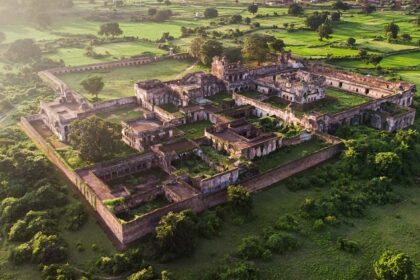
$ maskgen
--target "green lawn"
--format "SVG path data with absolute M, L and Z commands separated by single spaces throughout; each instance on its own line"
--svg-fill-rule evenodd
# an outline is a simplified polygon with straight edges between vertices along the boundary
M 202 67 L 194 64 L 194 62 L 187 60 L 167 60 L 163 61 L 157 62 L 151 64 L 136 66 L 97 71 L 91 71 L 76 73 L 70 73 L 59 76 L 61 79 L 74 89 L 92 101 L 93 96 L 87 93 L 80 84 L 86 78 L 97 75 L 103 77 L 105 86 L 99 95 L 100 100 L 107 100 L 130 96 L 134 96 L 134 83 L 140 80 L 156 79 L 169 80 L 179 78 L 188 73 L 203 69 Z
M 298 236 L 302 247 L 296 251 L 282 255 L 273 255 L 273 260 L 266 262 L 257 261 L 261 275 L 261 279 L 272 280 L 306 279 L 317 280 L 337 280 L 373 279 L 372 270 L 372 264 L 385 249 L 391 249 L 400 250 L 410 255 L 415 262 L 420 263 L 420 241 L 417 233 L 420 229 L 420 222 L 418 215 L 420 208 L 419 188 L 407 188 L 396 186 L 399 192 L 408 198 L 397 204 L 377 207 L 371 207 L 366 218 L 360 219 L 348 219 L 348 225 L 343 224 L 333 227 L 328 227 L 322 233 L 311 231 L 311 226 L 301 219 L 301 223 L 306 229 Z M 306 197 L 318 197 L 323 193 L 323 189 L 316 188 L 296 192 L 292 192 L 287 189 L 285 183 L 280 183 L 269 189 L 254 195 L 253 211 L 254 218 L 244 224 L 236 225 L 229 221 L 225 223 L 220 236 L 209 240 L 200 239 L 192 257 L 180 259 L 168 264 L 161 265 L 161 269 L 168 269 L 181 279 L 190 280 L 200 279 L 204 271 L 228 254 L 234 252 L 242 238 L 250 235 L 261 234 L 264 227 L 272 226 L 277 219 L 286 214 L 296 213 Z M 361 245 L 361 252 L 355 255 L 338 250 L 335 243 L 336 237 L 343 237 L 358 241 Z M 310 171 L 300 175 L 305 177 Z
M 143 115 L 143 111 L 139 110 L 141 109 L 136 107 L 135 108 L 129 107 L 131 108 L 124 108 L 107 112 L 105 112 L 97 114 L 97 116 L 111 122 L 119 124 L 122 122 L 120 121 L 126 121 L 141 118 Z
M 315 107 L 310 110 L 318 111 L 324 113 L 336 113 L 344 110 L 364 103 L 370 100 L 370 98 L 364 96 L 352 94 L 350 93 L 330 88 L 327 88 L 326 93 L 326 97 L 336 98 L 333 102 L 326 101 L 328 102 L 321 102 Z
M 85 56 L 86 50 L 81 48 L 60 48 L 55 52 L 46 55 L 46 57 L 56 60 L 63 60 L 66 66 L 73 66 L 106 62 L 127 58 L 137 55 L 149 55 L 156 56 L 166 54 L 167 52 L 158 48 L 156 44 L 152 43 L 138 42 L 125 42 L 121 43 L 113 43 L 96 46 L 92 49 L 97 53 L 103 56 L 99 58 Z
M 215 105 L 220 106 L 223 104 L 223 101 L 228 101 L 232 100 L 232 94 L 228 93 L 220 93 L 215 95 L 206 97 L 206 99 L 207 99 L 213 102 Z
M 266 156 L 256 159 L 254 162 L 260 172 L 264 172 L 271 169 L 295 160 L 308 155 L 329 145 L 317 139 L 312 139 L 299 145 L 287 147 L 280 148 L 280 149 Z
M 420 66 L 420 51 L 418 52 L 404 54 L 400 54 L 388 56 L 383 59 L 379 65 L 384 68 L 396 68 L 414 66 Z M 335 62 L 334 64 L 342 67 L 349 68 L 375 68 L 375 66 L 371 64 L 367 64 L 361 60 L 353 60 L 351 61 L 345 61 Z
M 177 127 L 179 129 L 185 133 L 185 137 L 189 139 L 196 139 L 204 136 L 204 130 L 212 125 L 213 124 L 209 121 L 198 121 L 198 122 L 187 124 Z

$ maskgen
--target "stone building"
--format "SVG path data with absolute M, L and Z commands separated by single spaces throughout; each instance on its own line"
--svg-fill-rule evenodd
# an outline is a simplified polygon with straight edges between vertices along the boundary
M 282 139 L 272 133 L 264 133 L 243 119 L 241 119 L 228 123 L 224 123 L 215 125 L 205 130 L 205 136 L 211 141 L 214 148 L 218 150 L 223 150 L 233 156 L 238 158 L 242 157 L 250 160 L 267 155 L 275 151 L 282 146 Z
M 76 120 L 84 118 L 88 116 L 92 115 L 92 111 L 89 105 L 85 102 L 79 103 L 75 101 L 72 97 L 71 93 L 66 92 L 54 101 L 50 102 L 40 102 L 40 113 L 42 117 L 43 121 L 49 128 L 58 138 L 61 141 L 66 142 L 71 123 Z
M 254 81 L 257 91 L 263 93 L 268 93 L 276 95 L 281 98 L 286 102 L 295 103 L 301 105 L 307 104 L 325 98 L 325 77 L 320 76 L 301 70 L 297 70 L 299 71 L 286 73 L 260 78 Z
M 141 152 L 153 145 L 169 140 L 178 136 L 173 127 L 164 125 L 158 120 L 139 119 L 125 122 L 122 122 L 122 138 L 125 143 L 130 146 Z

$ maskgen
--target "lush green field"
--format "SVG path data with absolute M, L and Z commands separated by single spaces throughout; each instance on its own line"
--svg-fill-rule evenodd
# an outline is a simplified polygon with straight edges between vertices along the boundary
M 321 233 L 312 232 L 299 236 L 303 247 L 295 252 L 282 255 L 275 255 L 270 262 L 258 262 L 261 274 L 261 279 L 274 280 L 304 279 L 319 280 L 336 280 L 373 279 L 372 270 L 373 261 L 377 259 L 384 249 L 391 249 L 400 250 L 407 253 L 418 263 L 420 259 L 419 251 L 420 243 L 416 233 L 420 230 L 420 221 L 417 214 L 420 210 L 419 188 L 406 188 L 397 186 L 399 192 L 410 198 L 397 204 L 372 208 L 365 219 L 352 219 L 348 221 L 349 225 L 342 225 L 335 227 L 329 227 Z M 272 225 L 278 218 L 287 213 L 296 213 L 305 197 L 318 197 L 323 190 L 316 189 L 294 192 L 289 191 L 284 184 L 279 184 L 270 189 L 259 193 L 254 196 L 254 208 L 255 218 L 245 224 L 235 225 L 230 222 L 225 224 L 220 237 L 209 240 L 200 240 L 194 255 L 162 266 L 172 271 L 182 279 L 199 279 L 205 269 L 209 268 L 226 255 L 233 252 L 243 237 L 256 234 L 261 234 L 264 227 Z M 361 243 L 361 252 L 355 255 L 338 250 L 334 240 L 338 237 L 350 238 Z
M 409 53 L 403 54 L 398 54 L 385 57 L 381 62 L 380 66 L 384 68 L 400 68 L 405 67 L 420 66 L 420 51 L 418 52 Z M 335 62 L 334 64 L 342 67 L 349 68 L 358 68 L 356 69 L 365 68 L 375 68 L 375 66 L 371 64 L 367 64 L 366 62 L 359 60 L 350 60 L 352 61 L 347 61 Z
M 80 83 L 88 77 L 97 75 L 102 77 L 105 84 L 103 91 L 99 95 L 100 100 L 106 100 L 130 96 L 134 96 L 134 82 L 142 80 L 154 79 L 169 80 L 179 78 L 190 72 L 198 71 L 202 69 L 199 65 L 194 64 L 194 62 L 186 60 L 166 60 L 160 62 L 144 65 L 120 68 L 116 68 L 108 70 L 96 71 L 91 71 L 65 74 L 60 76 L 63 81 L 89 99 L 93 99 L 93 96 L 84 91 Z
M 167 53 L 167 52 L 158 48 L 155 43 L 131 42 L 125 42 L 121 43 L 113 43 L 101 45 L 93 48 L 94 51 L 102 57 L 96 58 L 86 56 L 86 50 L 79 48 L 60 48 L 55 52 L 51 53 L 45 56 L 55 60 L 63 60 L 66 66 L 73 66 L 105 62 L 117 60 L 125 58 L 130 58 L 131 56 L 142 55 L 148 55 L 159 56 Z

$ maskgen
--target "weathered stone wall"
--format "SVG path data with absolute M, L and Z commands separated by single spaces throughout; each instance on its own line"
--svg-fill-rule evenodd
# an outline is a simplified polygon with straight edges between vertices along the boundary
M 282 166 L 272 169 L 260 175 L 258 175 L 242 183 L 242 185 L 246 188 L 251 192 L 256 192 L 268 187 L 298 173 L 313 167 L 333 157 L 341 152 L 342 148 L 342 144 L 338 143 L 307 156 L 294 161 Z
M 36 145 L 55 166 L 59 171 L 63 173 L 83 196 L 85 200 L 97 214 L 97 218 L 107 227 L 107 232 L 115 244 L 120 247 L 123 247 L 123 228 L 120 222 L 115 216 L 102 202 L 82 179 L 79 175 L 70 168 L 61 158 L 58 154 L 38 132 L 31 124 L 30 122 L 41 119 L 39 115 L 35 115 L 27 118 L 23 117 L 21 119 L 21 127 Z
M 199 187 L 204 194 L 209 193 L 217 191 L 225 188 L 229 185 L 237 183 L 239 176 L 239 171 L 238 167 L 233 169 L 229 170 L 206 179 L 201 180 L 199 183 Z
M 137 100 L 135 96 L 131 96 L 133 97 L 126 97 L 112 100 L 94 103 L 92 105 L 92 109 L 94 113 L 98 113 L 108 111 L 114 110 L 126 107 L 133 107 L 137 105 Z

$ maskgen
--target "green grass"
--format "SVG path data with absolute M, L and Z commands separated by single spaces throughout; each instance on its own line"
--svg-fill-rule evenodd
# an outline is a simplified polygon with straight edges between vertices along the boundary
M 209 121 L 198 121 L 198 122 L 187 124 L 177 127 L 179 129 L 185 133 L 185 137 L 189 139 L 196 139 L 204 136 L 204 130 L 212 125 L 213 124 Z
M 415 84 L 417 89 L 417 94 L 420 94 L 420 72 L 418 71 L 402 71 L 396 73 L 399 74 L 403 80 L 410 82 Z
M 292 146 L 288 147 L 283 147 L 276 151 L 266 156 L 256 159 L 254 162 L 256 166 L 260 172 L 264 172 L 287 163 L 308 155 L 313 153 L 329 145 L 317 139 L 312 139 L 299 145 Z
M 132 107 L 128 108 L 124 108 L 107 112 L 105 112 L 97 114 L 97 116 L 107 121 L 114 123 L 120 124 L 122 120 L 123 121 L 126 121 L 140 118 L 143 116 L 143 112 L 138 108 L 137 107 L 133 108 Z
M 185 173 L 191 176 L 192 177 L 209 177 L 214 175 L 217 174 L 217 170 L 216 170 L 208 165 L 198 157 L 191 157 L 193 158 L 183 159 L 177 160 L 177 161 L 173 163 L 173 165 L 177 170 L 178 172 Z
M 217 164 L 226 168 L 227 168 L 232 165 L 235 160 L 234 159 L 230 159 L 229 156 L 217 150 L 211 146 L 201 146 L 201 148 L 204 154 L 213 162 Z
M 311 231 L 300 236 L 301 248 L 296 251 L 282 255 L 274 255 L 272 260 L 268 262 L 257 262 L 261 275 L 261 279 L 274 280 L 305 279 L 317 280 L 336 279 L 348 280 L 361 279 L 373 279 L 372 270 L 372 264 L 385 249 L 391 249 L 400 250 L 410 255 L 415 262 L 420 263 L 420 255 L 418 250 L 420 242 L 416 234 L 420 227 L 418 216 L 420 209 L 419 188 L 407 188 L 395 186 L 407 199 L 395 205 L 389 205 L 377 207 L 371 207 L 366 218 L 349 220 L 349 225 L 342 225 L 334 227 L 329 227 L 321 233 Z M 169 270 L 179 277 L 186 280 L 200 279 L 204 271 L 228 254 L 234 252 L 242 238 L 250 235 L 261 234 L 264 227 L 271 226 L 280 217 L 288 213 L 296 213 L 306 197 L 318 197 L 322 194 L 323 190 L 315 188 L 296 192 L 292 192 L 287 189 L 285 183 L 280 183 L 267 190 L 254 195 L 253 212 L 255 217 L 250 221 L 240 225 L 236 225 L 229 221 L 225 223 L 220 236 L 209 240 L 200 240 L 193 256 L 180 259 L 168 264 L 161 265 L 161 268 Z M 338 250 L 335 243 L 336 237 L 343 237 L 358 241 L 361 245 L 361 252 L 355 255 Z M 303 219 L 302 224 L 309 230 L 310 226 Z M 300 175 L 305 177 L 310 171 Z M 397 215 L 402 217 L 397 219 Z
M 86 78 L 97 75 L 102 77 L 105 84 L 104 88 L 99 95 L 100 100 L 108 100 L 135 95 L 134 94 L 134 83 L 140 80 L 156 79 L 169 80 L 179 78 L 188 73 L 203 69 L 200 66 L 194 65 L 192 61 L 186 60 L 166 60 L 145 65 L 120 68 L 116 68 L 100 71 L 91 71 L 76 73 L 70 73 L 59 76 L 61 79 L 74 89 L 86 97 L 90 100 L 93 100 L 93 96 L 87 93 L 80 84 Z
M 384 58 L 379 65 L 384 68 L 397 68 L 415 66 L 420 66 L 420 51 L 418 52 L 408 53 L 404 54 L 400 54 L 388 56 Z M 366 64 L 366 62 L 361 60 L 353 60 L 349 61 L 343 61 L 335 62 L 334 64 L 342 67 L 349 68 L 375 68 L 375 66 L 371 64 Z
M 220 93 L 215 95 L 206 97 L 206 99 L 207 99 L 213 102 L 215 105 L 220 106 L 222 105 L 224 101 L 228 101 L 232 100 L 232 95 L 228 93 Z
M 102 55 L 102 57 L 98 58 L 89 57 L 85 55 L 86 51 L 85 49 L 77 48 L 60 48 L 55 52 L 46 55 L 46 57 L 56 60 L 63 60 L 66 66 L 72 66 L 107 62 L 131 57 L 137 55 L 147 55 L 156 56 L 166 54 L 167 52 L 158 48 L 156 44 L 152 43 L 136 42 L 124 42 L 122 43 L 114 43 L 106 44 L 94 47 L 93 50 L 98 54 Z
M 336 113 L 349 108 L 362 104 L 370 100 L 370 98 L 341 91 L 331 88 L 327 88 L 326 92 L 326 96 L 334 98 L 336 99 L 332 102 L 320 103 L 320 105 L 311 110 L 318 111 L 325 113 Z

